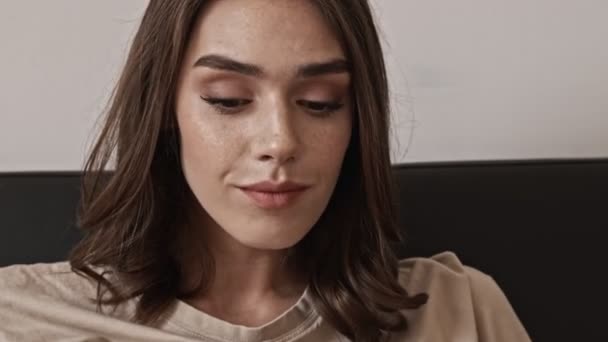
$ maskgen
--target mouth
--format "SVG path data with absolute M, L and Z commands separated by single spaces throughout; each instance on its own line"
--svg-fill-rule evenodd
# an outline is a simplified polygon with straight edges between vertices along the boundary
M 263 209 L 279 209 L 288 207 L 294 203 L 307 188 L 301 188 L 303 187 L 282 191 L 263 191 L 250 188 L 239 188 L 255 205 Z

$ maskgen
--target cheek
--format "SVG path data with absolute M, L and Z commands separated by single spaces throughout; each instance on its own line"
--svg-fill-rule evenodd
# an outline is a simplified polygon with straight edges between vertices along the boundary
M 181 92 L 177 94 L 179 100 L 176 107 L 177 117 L 181 138 L 181 142 L 183 157 L 185 161 L 217 165 L 227 156 L 230 145 L 239 136 L 234 136 L 234 130 L 227 126 L 225 122 L 220 119 L 218 115 L 212 112 L 204 106 L 195 88 L 186 84 L 181 88 Z M 215 163 L 208 163 L 209 160 L 214 160 Z
M 180 126 L 183 170 L 188 181 L 194 188 L 210 190 L 217 182 L 222 180 L 224 176 L 229 170 L 231 164 L 237 154 L 237 147 L 241 138 L 235 129 L 226 127 L 226 124 L 213 119 L 213 113 L 200 113 L 193 111 L 182 115 L 178 120 Z
M 351 138 L 351 124 L 350 119 L 344 119 L 343 121 L 336 124 L 317 131 L 312 137 L 311 142 L 311 146 L 313 146 L 314 154 L 318 164 L 337 169 L 342 165 L 343 158 Z

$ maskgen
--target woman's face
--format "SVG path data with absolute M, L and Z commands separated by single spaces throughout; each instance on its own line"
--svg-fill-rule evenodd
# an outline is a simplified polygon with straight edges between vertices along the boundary
M 194 28 L 183 63 L 177 89 L 176 110 L 181 142 L 181 157 L 185 179 L 200 204 L 205 230 L 211 225 L 246 246 L 263 249 L 282 249 L 294 245 L 311 229 L 326 207 L 336 184 L 351 135 L 351 111 L 350 76 L 341 45 L 318 11 L 310 1 L 258 0 L 233 0 L 229 1 L 211 1 L 203 11 Z M 291 181 L 306 188 L 288 195 L 279 188 L 256 191 L 242 189 L 260 182 L 268 182 L 276 185 Z

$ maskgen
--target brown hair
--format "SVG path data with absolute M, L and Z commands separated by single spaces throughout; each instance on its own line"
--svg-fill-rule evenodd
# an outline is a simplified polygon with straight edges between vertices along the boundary
M 134 322 L 151 325 L 161 322 L 176 297 L 190 295 L 208 285 L 213 275 L 212 263 L 204 260 L 207 275 L 195 290 L 184 292 L 178 287 L 183 270 L 175 255 L 182 250 L 187 203 L 195 200 L 183 176 L 180 161 L 180 148 L 175 113 L 175 92 L 179 69 L 194 24 L 206 1 L 200 0 L 150 0 L 132 45 L 125 66 L 109 103 L 104 125 L 84 167 L 79 224 L 85 235 L 70 253 L 70 262 L 75 272 L 89 277 L 98 282 L 97 302 L 99 311 L 104 303 L 117 305 L 132 298 L 138 298 Z M 353 130 L 340 175 L 330 202 L 319 220 L 307 235 L 293 247 L 290 256 L 294 266 L 307 275 L 316 307 L 324 319 L 344 335 L 355 341 L 376 341 L 392 332 L 405 330 L 408 323 L 399 310 L 417 308 L 426 302 L 427 295 L 410 296 L 398 282 L 398 259 L 390 245 L 401 241 L 396 216 L 389 150 L 389 104 L 388 85 L 382 50 L 367 0 L 313 0 L 339 38 L 352 68 L 352 89 L 354 101 Z M 115 172 L 103 173 L 114 154 L 116 158 Z

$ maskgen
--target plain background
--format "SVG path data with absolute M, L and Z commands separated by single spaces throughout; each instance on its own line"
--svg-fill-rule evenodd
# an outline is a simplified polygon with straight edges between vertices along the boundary
M 372 0 L 383 38 L 393 92 L 392 158 L 395 163 L 443 161 L 608 157 L 608 2 L 604 0 L 458 0 Z M 143 0 L 105 0 L 101 1 L 61 0 L 1 0 L 0 6 L 0 171 L 61 170 L 79 170 L 98 129 L 96 122 L 123 65 L 129 45 L 147 2 Z

